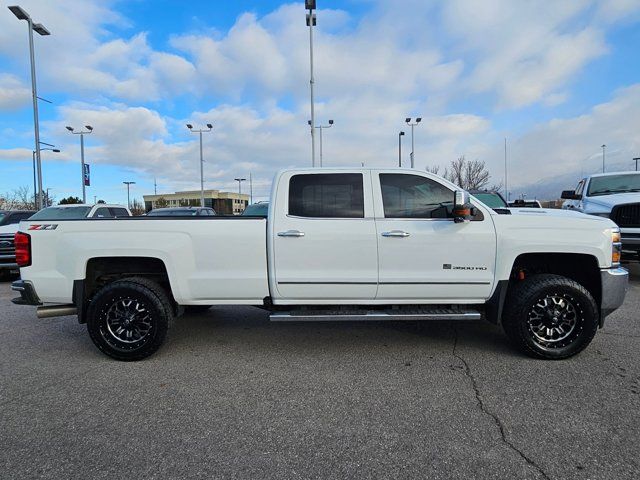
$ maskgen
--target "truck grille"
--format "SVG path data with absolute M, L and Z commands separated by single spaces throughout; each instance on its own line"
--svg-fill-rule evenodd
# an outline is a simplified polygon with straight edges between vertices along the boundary
M 14 234 L 0 234 L 0 263 L 15 263 L 15 255 Z
M 620 227 L 629 227 L 640 228 L 640 203 L 631 203 L 629 204 L 625 204 L 614 206 L 609 217 Z

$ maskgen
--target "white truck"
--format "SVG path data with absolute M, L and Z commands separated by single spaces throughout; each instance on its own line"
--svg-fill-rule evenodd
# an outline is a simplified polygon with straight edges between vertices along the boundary
M 584 178 L 579 181 L 575 190 L 567 190 L 562 192 L 561 198 L 565 199 L 562 208 L 611 219 L 620 227 L 624 251 L 629 250 L 640 253 L 640 172 L 618 172 L 595 174 Z
M 558 359 L 569 357 L 585 349 L 606 317 L 623 303 L 629 274 L 620 265 L 620 233 L 612 220 L 557 210 L 513 208 L 500 215 L 441 177 L 411 169 L 351 169 L 295 169 L 278 172 L 273 183 L 268 217 L 234 216 L 168 218 L 150 217 L 22 222 L 15 239 L 22 279 L 11 286 L 21 294 L 13 303 L 36 305 L 39 318 L 76 314 L 81 324 L 86 322 L 91 339 L 102 352 L 120 360 L 139 360 L 152 354 L 162 345 L 170 321 L 186 308 L 203 310 L 213 305 L 254 305 L 268 310 L 272 321 L 381 320 L 485 320 L 501 324 L 511 341 L 526 354 L 539 358 Z

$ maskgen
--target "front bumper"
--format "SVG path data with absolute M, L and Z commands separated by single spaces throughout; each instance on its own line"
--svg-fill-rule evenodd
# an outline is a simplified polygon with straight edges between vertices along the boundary
M 605 317 L 612 313 L 622 305 L 624 300 L 628 285 L 629 277 L 629 272 L 625 268 L 619 267 L 601 270 L 601 279 L 602 295 L 600 308 L 601 314 L 601 318 L 600 323 L 603 324 Z
M 12 299 L 12 303 L 19 305 L 32 305 L 39 306 L 43 304 L 35 292 L 35 289 L 32 283 L 28 281 L 23 280 L 19 280 L 12 283 L 12 290 L 20 293 L 20 297 Z

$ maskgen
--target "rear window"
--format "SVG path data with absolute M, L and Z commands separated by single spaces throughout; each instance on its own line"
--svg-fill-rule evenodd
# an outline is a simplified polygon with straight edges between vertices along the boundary
M 32 216 L 29 220 L 54 220 L 77 219 L 87 218 L 86 217 L 92 207 L 86 206 L 82 206 L 80 207 L 49 207 L 39 211 Z
M 111 214 L 115 217 L 126 217 L 130 216 L 127 210 L 123 208 L 110 208 Z
M 301 217 L 328 218 L 364 218 L 363 174 L 352 173 L 339 174 L 302 174 L 291 177 L 289 187 L 289 214 Z

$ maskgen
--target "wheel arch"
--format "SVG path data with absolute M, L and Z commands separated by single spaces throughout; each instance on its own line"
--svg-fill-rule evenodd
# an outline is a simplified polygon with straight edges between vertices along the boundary
M 509 278 L 498 281 L 493 295 L 486 303 L 486 318 L 492 323 L 497 324 L 501 323 L 502 315 L 508 290 L 517 282 L 522 280 L 531 275 L 544 273 L 560 275 L 573 280 L 582 285 L 593 297 L 597 305 L 601 306 L 602 292 L 600 269 L 598 260 L 594 255 L 579 253 L 525 253 L 517 256 L 511 266 Z

